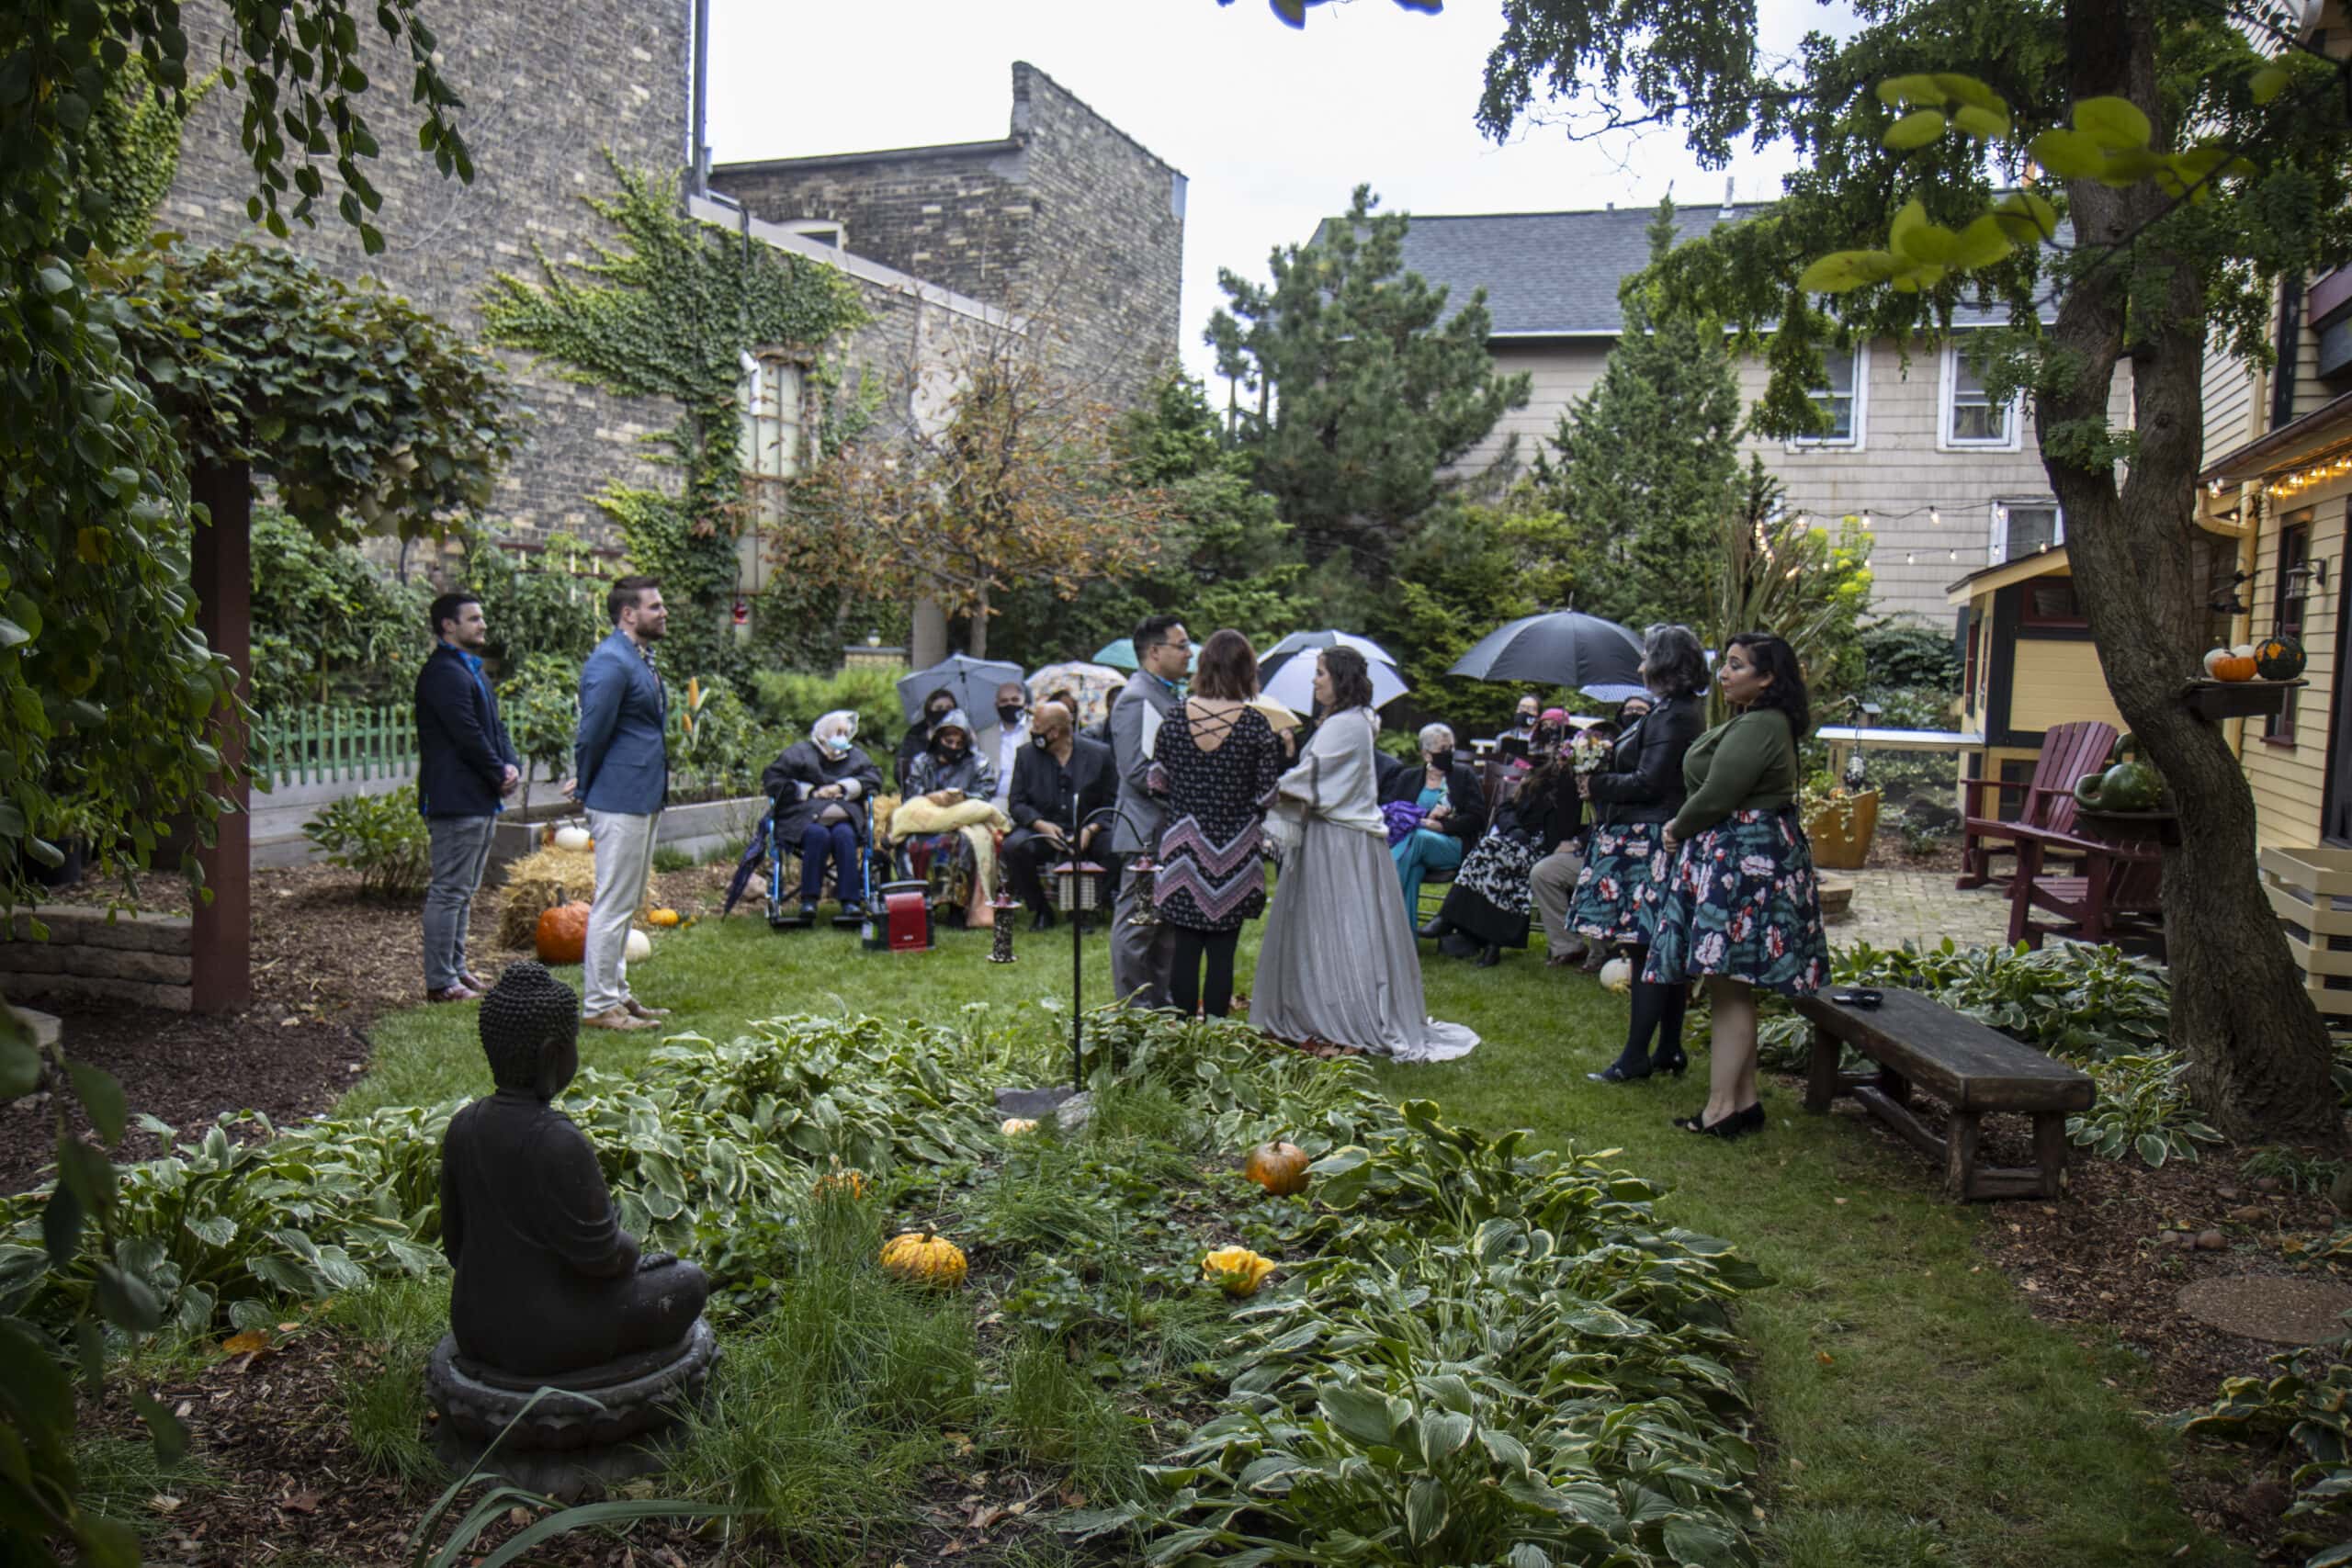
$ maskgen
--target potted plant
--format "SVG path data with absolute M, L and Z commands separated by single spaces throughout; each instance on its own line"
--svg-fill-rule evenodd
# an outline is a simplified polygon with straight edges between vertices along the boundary
M 1816 867 L 1838 870 L 1860 869 L 1864 864 L 1878 820 L 1880 795 L 1876 788 L 1849 786 L 1825 770 L 1811 774 L 1800 788 L 1798 807 Z

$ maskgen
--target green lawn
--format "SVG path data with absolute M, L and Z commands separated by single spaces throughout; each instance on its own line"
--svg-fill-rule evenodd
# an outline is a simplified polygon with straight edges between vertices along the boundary
M 1767 1459 L 1759 1535 L 1772 1561 L 1806 1568 L 1937 1564 L 2025 1568 L 2252 1561 L 2196 1530 L 2176 1506 L 2163 1448 L 2134 1414 L 2130 1354 L 2036 1323 L 1973 1242 L 1997 1208 L 1960 1210 L 1935 1199 L 1935 1172 L 1848 1116 L 1806 1116 L 1792 1087 L 1768 1086 L 1769 1132 L 1731 1145 L 1694 1137 L 1667 1124 L 1704 1098 L 1697 1081 L 1604 1087 L 1583 1077 L 1615 1055 L 1625 1006 L 1585 976 L 1544 969 L 1536 954 L 1513 954 L 1496 970 L 1431 957 L 1427 989 L 1435 1014 L 1478 1029 L 1485 1043 L 1457 1063 L 1380 1069 L 1397 1097 L 1436 1099 L 1451 1117 L 1491 1131 L 1524 1124 L 1548 1141 L 1623 1148 L 1625 1164 L 1668 1189 L 1668 1219 L 1739 1243 L 1777 1281 L 1743 1312 Z M 1013 965 L 990 965 L 986 934 L 952 932 L 929 954 L 867 953 L 845 932 L 775 933 L 743 918 L 664 935 L 633 978 L 643 1000 L 677 1009 L 673 1026 L 719 1036 L 752 1017 L 814 1011 L 939 1019 L 974 1004 L 1033 1015 L 1041 1030 L 1068 1029 L 1070 946 L 1067 928 L 1032 936 L 1023 918 Z M 469 1006 L 414 1010 L 379 1021 L 374 1069 L 344 1101 L 346 1110 L 479 1092 L 487 1087 Z M 584 1034 L 583 1062 L 617 1070 L 635 1065 L 662 1036 Z M 1100 934 L 1085 942 L 1086 1005 L 1109 999 L 1107 945 Z M 1255 963 L 1255 928 L 1244 940 L 1240 985 Z

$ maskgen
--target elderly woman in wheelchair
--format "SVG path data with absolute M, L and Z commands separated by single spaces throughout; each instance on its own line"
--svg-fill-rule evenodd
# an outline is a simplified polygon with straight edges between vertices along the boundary
M 771 835 L 780 865 L 783 852 L 797 848 L 801 859 L 799 913 L 804 920 L 814 917 L 830 864 L 843 917 L 862 916 L 866 895 L 865 856 L 870 837 L 869 803 L 883 786 L 878 768 L 854 741 L 857 722 L 855 713 L 839 709 L 819 717 L 808 738 L 787 748 L 764 772 L 762 785 L 773 803 Z M 783 889 L 775 888 L 775 902 L 781 906 Z

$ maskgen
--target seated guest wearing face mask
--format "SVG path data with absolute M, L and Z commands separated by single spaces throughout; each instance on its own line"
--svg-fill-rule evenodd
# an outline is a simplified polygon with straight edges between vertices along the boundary
M 1007 809 L 1016 761 L 1031 739 L 1032 723 L 1025 689 L 1018 682 L 1006 682 L 995 693 L 995 725 L 983 728 L 979 734 L 978 750 L 995 770 L 996 784 L 992 801 L 1001 810 Z
M 865 858 L 868 799 L 881 789 L 880 771 L 853 741 L 858 718 L 853 711 L 837 710 L 822 716 L 811 728 L 810 737 L 789 747 L 763 772 L 763 787 L 774 803 L 774 830 L 779 844 L 798 846 L 802 856 L 801 915 L 813 918 L 830 863 L 843 915 L 862 915 L 865 897 Z
M 905 792 L 913 766 L 928 747 L 933 728 L 956 710 L 956 697 L 948 689 L 934 690 L 925 700 L 922 711 L 910 725 L 898 746 L 895 756 L 895 779 L 899 789 Z
M 1460 865 L 1469 846 L 1484 833 L 1488 812 L 1475 768 L 1456 758 L 1454 733 L 1444 724 L 1430 724 L 1419 733 L 1423 767 L 1404 769 L 1385 789 L 1382 803 L 1403 802 L 1417 805 L 1425 810 L 1419 826 L 1392 847 L 1408 920 L 1417 919 L 1419 888 L 1431 872 L 1451 872 Z
M 1033 931 L 1049 930 L 1056 919 L 1042 879 L 1045 867 L 1073 855 L 1083 858 L 1101 841 L 1111 820 L 1107 814 L 1088 824 L 1087 818 L 1115 802 L 1117 783 L 1109 747 L 1074 734 L 1072 711 L 1053 701 L 1038 706 L 1031 722 L 1034 737 L 1016 761 L 1009 795 L 1009 814 L 1016 826 L 1002 844 L 1012 889 L 1033 911 Z

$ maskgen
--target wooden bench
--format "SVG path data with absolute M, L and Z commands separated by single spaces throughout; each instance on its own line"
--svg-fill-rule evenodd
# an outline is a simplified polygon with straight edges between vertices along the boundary
M 1828 994 L 1796 998 L 1794 1006 L 1814 1025 L 1806 1110 L 1826 1112 L 1839 1094 L 1848 1093 L 1912 1143 L 1945 1162 L 1945 1194 L 1955 1201 L 2058 1196 L 2067 1149 L 2065 1117 L 2092 1108 L 2096 1089 L 2087 1075 L 1916 992 L 1887 987 L 1882 1006 L 1867 1009 L 1836 1003 Z M 1979 1168 L 1980 1119 L 1987 1111 L 2020 1112 L 2031 1117 L 2035 1164 L 2029 1168 Z M 1948 1136 L 1935 1134 L 1910 1106 L 1915 1086 L 1951 1106 Z M 1840 1044 L 1850 1045 L 1879 1065 L 1875 1075 L 1841 1073 Z

